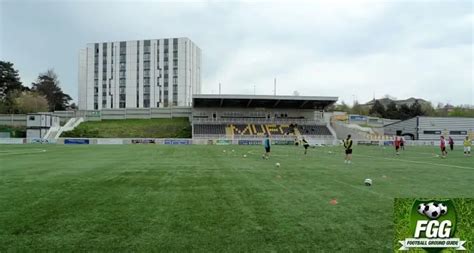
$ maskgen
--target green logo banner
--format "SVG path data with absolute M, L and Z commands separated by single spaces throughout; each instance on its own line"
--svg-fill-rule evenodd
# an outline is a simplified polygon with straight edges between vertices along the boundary
M 474 200 L 465 198 L 463 199 L 457 198 L 449 199 L 445 198 L 431 199 L 426 198 L 414 199 L 400 199 L 395 199 L 394 206 L 395 244 L 394 248 L 396 252 L 448 252 L 463 251 L 472 252 L 473 248 L 472 243 L 474 231 L 473 222 Z

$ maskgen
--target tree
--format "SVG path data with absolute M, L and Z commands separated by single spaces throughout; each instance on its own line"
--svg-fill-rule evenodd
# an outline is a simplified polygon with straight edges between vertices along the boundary
M 396 103 L 392 101 L 387 106 L 386 113 L 386 117 L 390 119 L 400 119 L 400 114 L 398 109 Z
M 356 100 L 355 100 L 351 110 L 351 113 L 354 114 L 365 115 L 369 115 L 369 111 L 368 108 L 362 105 Z
M 22 86 L 18 72 L 19 71 L 13 68 L 13 63 L 2 61 L 0 61 L 0 113 L 16 113 L 15 104 L 15 99 L 20 92 L 24 90 L 28 90 L 27 87 Z
M 17 70 L 13 68 L 13 63 L 10 62 L 0 61 L 0 100 L 5 99 L 9 93 L 10 93 L 16 90 L 24 90 L 25 88 L 22 84 L 20 80 L 19 74 Z
M 15 101 L 17 113 L 23 113 L 21 114 L 40 112 L 49 110 L 48 109 L 48 102 L 46 98 L 37 92 L 27 91 L 23 91 L 15 100 Z
M 410 107 L 410 117 L 422 116 L 425 115 L 420 104 L 419 103 L 417 99 Z
M 464 106 L 456 106 L 451 112 L 450 111 L 448 116 L 451 117 L 474 117 L 474 109 L 472 106 L 466 105 Z
M 32 84 L 32 89 L 45 96 L 48 102 L 49 108 L 50 111 L 59 110 L 65 110 L 69 103 L 73 99 L 68 95 L 63 92 L 60 87 L 60 83 L 56 74 L 52 69 L 51 69 L 44 73 L 40 73 L 36 82 Z
M 341 104 L 336 104 L 334 110 L 335 111 L 340 111 L 349 113 L 351 112 L 351 108 L 343 101 L 342 100 Z
M 433 107 L 431 103 L 424 103 L 422 104 L 421 105 L 421 109 L 427 117 L 428 116 L 437 116 L 436 110 Z
M 411 118 L 411 111 L 410 107 L 406 104 L 402 104 L 399 109 L 399 119 L 404 120 Z
M 386 117 L 386 113 L 385 108 L 380 102 L 381 101 L 376 100 L 374 104 L 370 110 L 369 109 L 369 114 L 372 116 L 378 117 L 382 117 L 382 118 Z

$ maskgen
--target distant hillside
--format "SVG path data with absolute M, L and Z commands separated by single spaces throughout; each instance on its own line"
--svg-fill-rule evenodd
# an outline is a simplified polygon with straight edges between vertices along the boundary
M 171 119 L 139 119 L 117 120 L 87 121 L 82 123 L 72 131 L 64 132 L 60 137 L 77 137 L 100 138 L 188 138 L 192 137 L 191 126 L 188 118 L 175 118 Z
M 422 105 L 425 104 L 432 104 L 428 101 L 420 98 L 416 98 L 412 97 L 407 99 L 401 100 L 395 100 L 388 98 L 374 99 L 364 104 L 362 104 L 362 106 L 371 107 L 374 105 L 375 101 L 379 101 L 380 103 L 386 107 L 392 102 L 396 102 L 394 103 L 398 106 L 405 104 L 408 106 L 410 106 L 413 104 L 418 100 L 418 103 Z

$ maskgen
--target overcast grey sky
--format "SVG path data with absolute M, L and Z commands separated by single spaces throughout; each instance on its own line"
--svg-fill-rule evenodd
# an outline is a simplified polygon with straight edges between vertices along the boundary
M 273 78 L 277 77 L 277 94 L 291 94 L 295 89 L 302 95 L 321 95 L 336 96 L 350 104 L 355 97 L 362 102 L 388 94 L 398 98 L 420 97 L 437 102 L 457 104 L 474 104 L 473 59 L 473 32 L 474 23 L 473 2 L 468 0 L 432 1 L 375 1 L 371 0 L 285 1 L 159 1 L 44 1 L 0 0 L 0 59 L 13 62 L 19 70 L 23 84 L 31 84 L 40 72 L 52 67 L 59 75 L 63 89 L 77 101 L 78 51 L 88 43 L 94 42 L 177 37 L 188 37 L 202 49 L 203 93 L 217 92 L 221 81 L 223 93 L 253 94 L 255 85 L 257 94 L 273 94 Z

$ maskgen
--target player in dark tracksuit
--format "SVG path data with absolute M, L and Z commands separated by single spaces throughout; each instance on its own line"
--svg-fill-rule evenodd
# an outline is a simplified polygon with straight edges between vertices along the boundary
M 309 149 L 309 144 L 307 140 L 303 137 L 302 141 L 304 149 L 305 149 L 304 153 L 306 156 L 307 152 L 308 147 Z
M 269 134 L 266 134 L 263 143 L 265 149 L 265 153 L 262 157 L 262 158 L 267 159 L 269 159 L 270 152 L 271 148 L 271 144 L 269 136 Z
M 345 163 L 346 163 L 350 164 L 352 159 L 352 148 L 353 142 L 351 138 L 351 135 L 348 135 L 347 139 L 344 140 L 345 156 Z
M 454 141 L 451 136 L 448 138 L 448 143 L 450 147 L 450 150 L 453 151 L 454 145 Z

